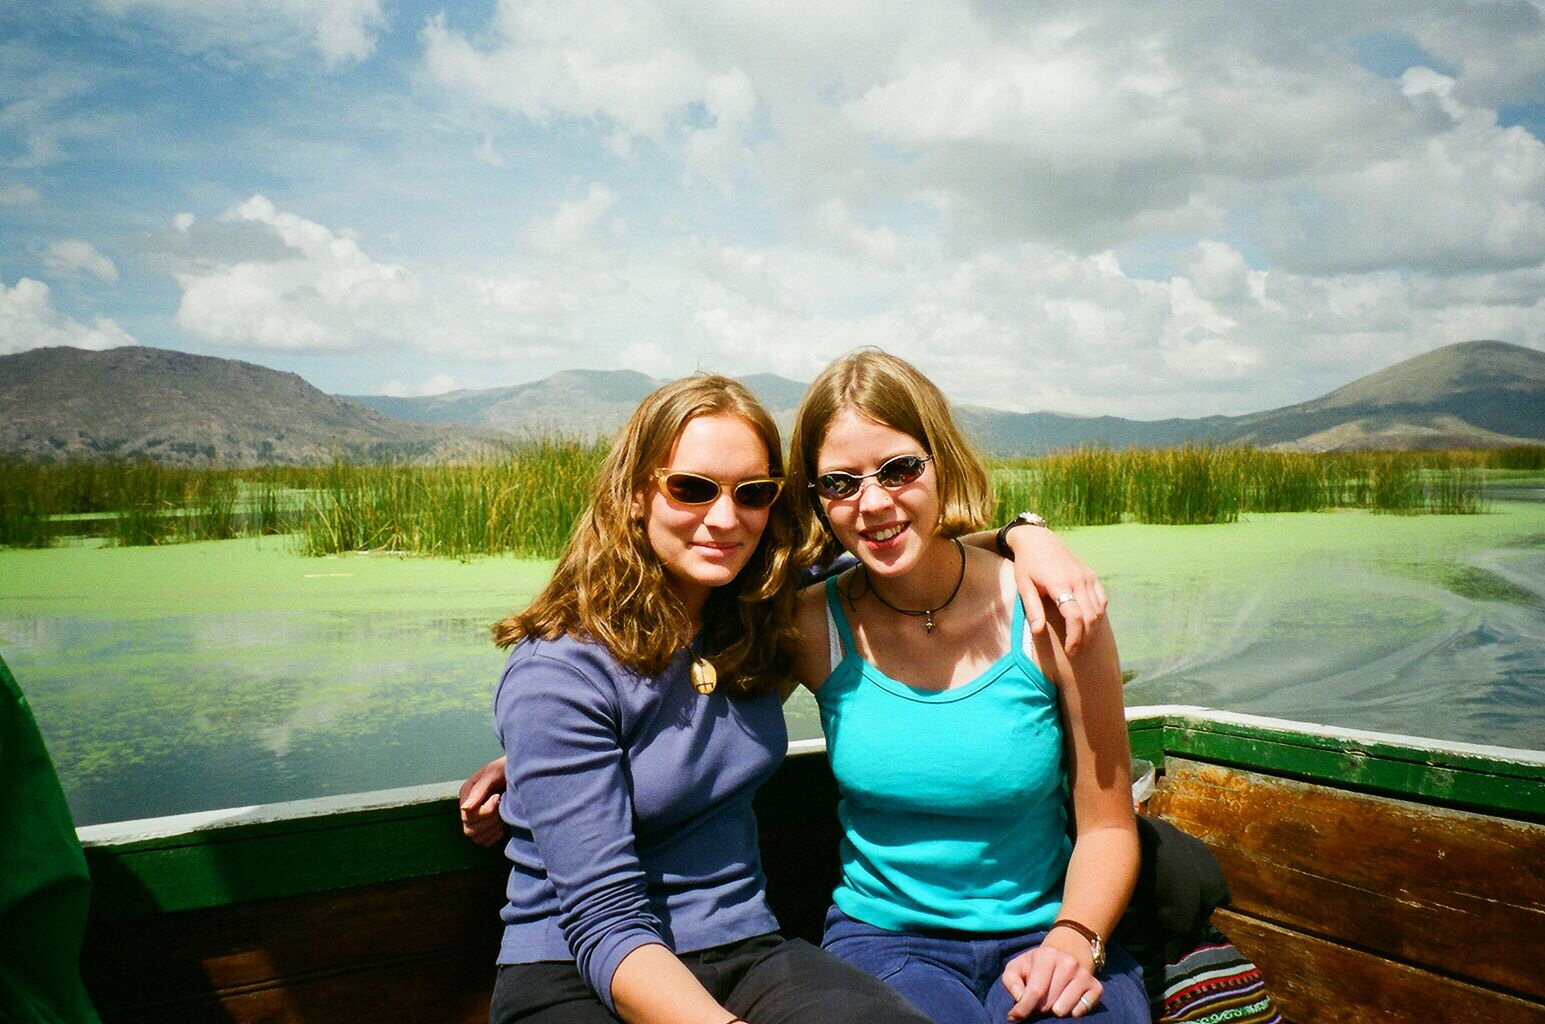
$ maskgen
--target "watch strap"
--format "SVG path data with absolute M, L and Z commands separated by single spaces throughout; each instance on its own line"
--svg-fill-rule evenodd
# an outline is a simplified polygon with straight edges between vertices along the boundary
M 1007 560 L 1014 560 L 1013 550 L 1008 546 L 1008 533 L 1017 526 L 1032 525 L 1048 529 L 1045 519 L 1033 511 L 1025 511 L 1016 515 L 1001 527 L 996 534 L 996 547 L 999 554 Z
M 1067 918 L 1059 918 L 1047 929 L 1048 933 L 1055 928 L 1062 927 L 1075 931 L 1089 942 L 1094 971 L 1098 973 L 1103 967 L 1105 963 L 1105 941 L 1100 934 L 1087 926 L 1075 920 Z

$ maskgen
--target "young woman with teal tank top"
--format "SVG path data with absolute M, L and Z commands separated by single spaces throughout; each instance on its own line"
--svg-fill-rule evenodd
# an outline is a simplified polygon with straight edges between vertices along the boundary
M 1107 940 L 1131 893 L 1140 859 L 1130 794 L 1130 761 L 1115 644 L 1103 619 L 1072 657 L 1053 635 L 1030 636 L 1009 563 L 953 539 L 985 524 L 991 508 L 987 474 L 953 422 L 946 399 L 914 367 L 877 350 L 861 350 L 833 364 L 813 383 L 795 419 L 788 492 L 811 528 L 804 557 L 819 564 L 845 548 L 859 565 L 799 595 L 796 675 L 816 696 L 839 794 L 842 872 L 823 943 L 828 950 L 886 980 L 939 1024 L 990 1024 L 1047 1015 L 1126 1023 L 1150 1021 L 1140 968 Z M 1051 607 L 1052 635 L 1063 618 Z

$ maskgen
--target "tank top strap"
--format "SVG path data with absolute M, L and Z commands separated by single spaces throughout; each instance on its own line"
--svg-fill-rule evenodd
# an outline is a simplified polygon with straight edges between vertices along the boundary
M 1016 646 L 1023 652 L 1027 654 L 1031 648 L 1028 644 L 1031 636 L 1028 630 L 1028 623 L 1023 604 L 1022 598 L 1016 593 L 1012 603 L 1010 635 L 1010 649 L 1014 650 Z
M 856 654 L 857 648 L 847 618 L 842 608 L 841 596 L 837 586 L 837 576 L 827 578 L 824 584 L 829 618 L 835 623 L 838 638 L 845 654 Z

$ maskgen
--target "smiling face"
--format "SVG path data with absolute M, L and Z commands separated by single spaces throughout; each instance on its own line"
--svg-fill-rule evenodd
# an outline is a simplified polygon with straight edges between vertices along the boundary
M 915 566 L 925 550 L 935 541 L 940 509 L 935 468 L 931 461 L 916 480 L 890 490 L 871 477 L 863 482 L 860 492 L 845 499 L 819 499 L 834 536 L 844 548 L 856 555 L 874 575 L 898 576 Z M 840 411 L 831 421 L 816 456 L 817 475 L 839 470 L 856 475 L 872 474 L 888 460 L 901 455 L 925 455 L 924 445 L 911 435 L 864 417 L 850 408 Z
M 724 484 L 718 497 L 709 504 L 687 505 L 673 499 L 653 476 L 635 499 L 635 514 L 641 517 L 650 546 L 662 564 L 672 585 L 684 600 L 691 615 L 697 621 L 711 589 L 730 583 L 753 556 L 768 521 L 770 510 L 738 507 L 731 496 L 734 483 L 769 476 L 770 456 L 763 439 L 748 421 L 734 415 L 709 415 L 690 419 L 677 437 L 662 467 L 695 474 Z

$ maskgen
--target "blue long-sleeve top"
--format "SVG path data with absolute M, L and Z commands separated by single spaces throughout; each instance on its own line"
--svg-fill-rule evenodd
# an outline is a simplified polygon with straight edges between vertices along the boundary
M 699 696 L 689 683 L 690 652 L 680 651 L 661 675 L 645 678 L 620 665 L 602 646 L 566 637 L 518 643 L 506 664 L 495 698 L 495 729 L 506 751 L 507 790 L 500 812 L 512 832 L 505 851 L 511 862 L 500 964 L 573 959 L 590 988 L 611 1008 L 611 978 L 623 957 L 641 945 L 658 942 L 681 954 L 777 930 L 777 923 L 767 904 L 751 798 L 787 752 L 787 733 L 777 695 L 733 699 L 721 691 Z

